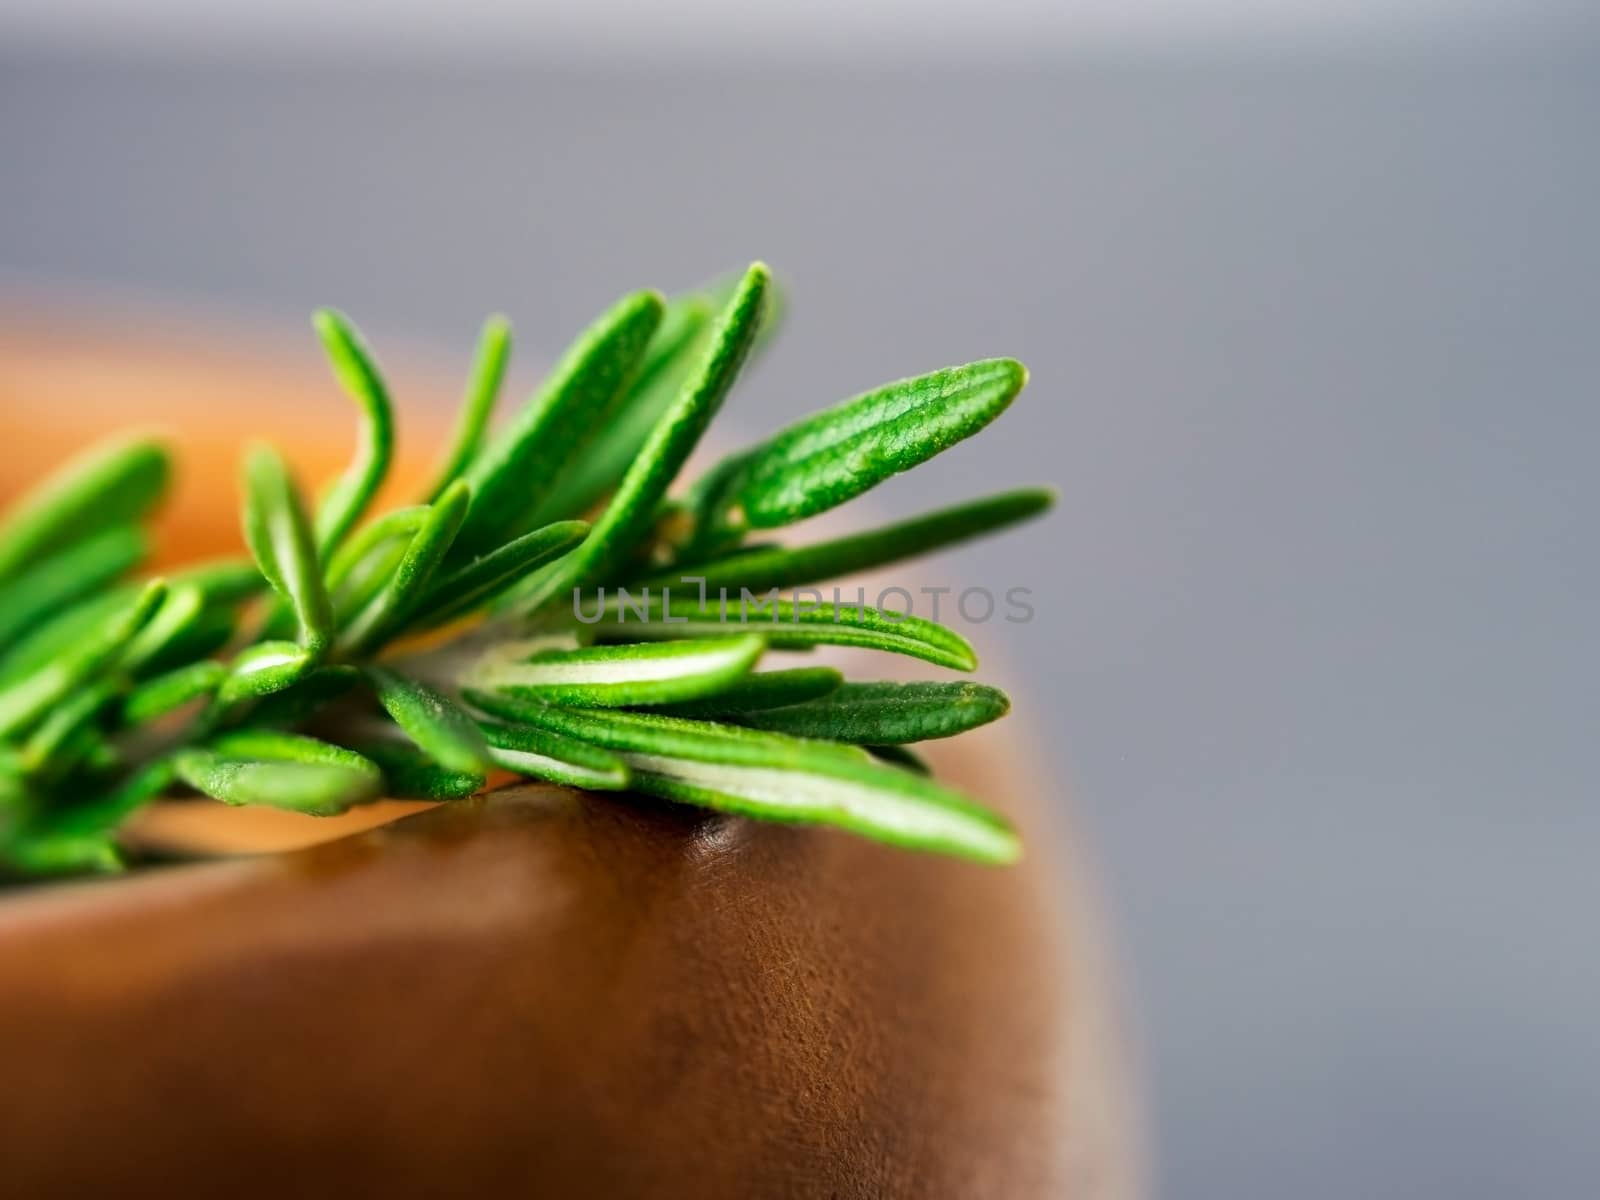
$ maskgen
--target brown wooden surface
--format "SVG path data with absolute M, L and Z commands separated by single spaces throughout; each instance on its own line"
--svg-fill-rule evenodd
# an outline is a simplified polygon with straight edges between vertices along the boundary
M 1049 816 L 1061 799 L 1009 767 L 1017 748 L 1001 726 L 940 755 L 942 773 L 1016 817 L 1028 837 L 1029 859 L 1003 871 L 901 852 L 828 831 L 754 824 L 647 801 L 622 802 L 526 785 L 308 849 L 0 896 L 0 1161 L 6 1195 L 357 1195 L 1111 1197 L 1135 1192 L 1133 1138 L 1115 1023 L 1082 889 Z M 154 339 L 114 342 L 95 330 L 28 336 L 11 323 L 0 337 L 0 435 L 19 448 L 0 469 L 0 496 L 48 457 L 29 411 L 43 382 L 62 430 L 84 359 L 130 417 L 155 411 L 226 459 L 184 494 L 177 527 L 210 548 L 231 544 L 232 468 L 241 370 L 261 397 L 312 391 L 310 378 L 250 358 L 195 361 Z M 191 398 L 224 392 L 233 400 L 197 410 Z M 298 456 L 336 464 L 344 447 Z

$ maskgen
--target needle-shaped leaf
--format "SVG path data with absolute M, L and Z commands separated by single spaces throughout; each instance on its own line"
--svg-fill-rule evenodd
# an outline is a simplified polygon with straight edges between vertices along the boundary
M 390 798 L 441 801 L 464 799 L 485 787 L 486 779 L 483 773 L 453 771 L 441 766 L 414 745 L 399 742 L 371 740 L 358 743 L 353 748 L 376 764 L 384 774 L 384 794 Z
M 46 830 L 37 832 L 28 831 L 13 838 L 0 840 L 0 878 L 9 872 L 24 876 L 44 877 L 116 872 L 121 869 L 121 859 L 113 842 L 105 834 L 71 835 Z
M 72 460 L 14 503 L 0 518 L 0 581 L 7 580 L 38 560 L 107 529 L 138 523 L 163 496 L 170 476 L 170 458 L 163 444 L 146 437 L 119 438 L 94 448 Z
M 631 774 L 621 758 L 580 740 L 541 728 L 505 725 L 490 720 L 479 723 L 490 747 L 490 757 L 496 765 L 529 777 L 591 790 L 619 790 L 628 786 Z
M 120 525 L 92 534 L 31 565 L 6 584 L 0 586 L 0 647 L 7 645 L 39 623 L 101 589 L 136 566 L 148 553 L 148 539 L 142 530 L 130 525 Z
M 910 743 L 952 736 L 1000 718 L 1009 710 L 1009 700 L 1002 691 L 985 685 L 963 682 L 879 682 L 871 683 L 845 683 L 832 694 L 810 702 L 730 717 L 742 725 L 808 738 L 873 746 Z
M 187 639 L 193 629 L 204 617 L 206 604 L 204 594 L 194 585 L 176 585 L 169 582 L 164 600 L 149 620 L 130 643 L 122 657 L 122 665 L 131 672 L 140 673 L 151 663 L 163 661 L 173 645 Z
M 904 770 L 878 763 L 856 748 L 652 714 L 560 708 L 491 697 L 485 701 L 515 719 L 610 750 L 620 756 L 633 774 L 630 788 L 663 798 L 776 820 L 830 823 L 893 844 L 944 852 L 991 864 L 1014 861 L 1021 851 L 1017 835 L 1002 818 L 958 794 Z M 474 705 L 485 699 L 474 691 L 467 697 Z
M 987 534 L 1048 510 L 1055 495 L 1045 488 L 1024 488 L 977 500 L 870 531 L 802 547 L 768 546 L 746 550 L 708 563 L 679 567 L 649 578 L 650 587 L 692 580 L 714 593 L 720 588 L 746 588 L 752 591 L 793 587 L 835 578 L 909 559 L 967 539 Z
M 300 628 L 301 642 L 316 655 L 322 653 L 332 636 L 332 611 L 320 571 L 318 555 L 300 497 L 282 459 L 272 448 L 258 444 L 246 459 L 246 494 L 244 528 L 246 540 L 264 576 L 293 609 Z
M 381 796 L 383 779 L 380 769 L 370 760 L 351 750 L 305 736 L 258 730 L 241 730 L 215 738 L 207 748 L 179 751 L 174 760 L 177 773 L 185 782 L 216 799 L 235 805 L 250 804 L 284 808 L 314 815 L 333 815 Z
M 377 594 L 349 623 L 340 637 L 341 649 L 348 655 L 359 656 L 369 653 L 393 633 L 397 623 L 409 608 L 421 599 L 447 554 L 467 515 L 471 498 L 471 487 L 465 480 L 457 480 L 446 488 L 420 525 L 391 576 Z
M 576 459 L 594 432 L 600 428 L 635 371 L 660 320 L 664 302 L 658 293 L 643 290 L 623 298 L 580 335 L 530 402 L 513 419 L 471 462 L 464 476 L 473 486 L 474 503 L 460 535 L 459 558 L 481 555 L 520 530 L 522 523 L 537 509 L 564 468 Z
M 447 698 L 425 684 L 383 667 L 369 666 L 365 672 L 383 708 L 412 741 L 442 767 L 452 772 L 481 775 L 489 769 L 489 758 L 483 736 L 470 717 Z
M 393 418 L 388 392 L 371 354 L 353 325 L 340 312 L 322 308 L 313 315 L 313 324 L 327 354 L 338 382 L 357 404 L 361 413 L 356 453 L 348 469 L 330 486 L 319 507 L 316 520 L 316 544 L 321 555 L 327 557 L 365 512 L 386 475 L 393 452 Z
M 371 562 L 383 560 L 379 550 L 395 546 L 400 554 L 430 513 L 430 505 L 421 504 L 393 510 L 362 526 L 341 544 L 328 560 L 325 573 L 325 586 L 331 597 L 338 597 L 365 582 L 370 574 L 386 578 L 389 570 L 370 566 Z
M 898 473 L 910 469 L 985 427 L 1008 406 L 1026 383 L 1027 369 L 1012 359 L 989 359 L 891 383 L 800 422 L 736 459 L 737 470 L 711 472 L 722 482 L 701 499 L 702 518 L 759 528 L 777 527 L 833 508 Z
M 316 657 L 304 647 L 296 643 L 284 641 L 263 641 L 245 649 L 235 658 L 218 690 L 218 701 L 224 704 L 231 704 L 247 699 L 266 697 L 284 691 L 299 681 L 316 666 Z
M 976 654 L 964 638 L 939 624 L 909 615 L 893 615 L 865 605 L 807 604 L 779 598 L 774 591 L 758 596 L 746 594 L 702 602 L 696 597 L 672 597 L 668 603 L 655 593 L 624 601 L 624 596 L 610 596 L 595 629 L 611 639 L 729 636 L 755 632 L 763 634 L 773 649 L 792 649 L 824 644 L 862 647 L 907 655 L 953 669 L 970 670 L 976 666 Z
M 615 413 L 578 460 L 573 462 L 531 518 L 534 524 L 587 512 L 601 497 L 616 487 L 648 439 L 651 430 L 676 397 L 696 363 L 715 308 L 703 295 L 671 298 L 635 377 Z
M 0 691 L 0 737 L 10 737 L 24 732 L 76 689 L 93 680 L 100 671 L 115 663 L 127 646 L 160 605 L 167 591 L 165 582 L 151 581 L 134 597 L 127 599 L 84 631 L 81 639 L 22 679 Z
M 736 719 L 741 715 L 771 708 L 804 703 L 832 693 L 843 683 L 843 676 L 838 670 L 826 667 L 805 667 L 754 673 L 747 675 L 712 695 L 696 700 L 665 706 L 657 710 L 667 715 L 698 719 Z
M 232 640 L 238 616 L 232 607 L 208 604 L 194 619 L 161 640 L 159 648 L 141 655 L 137 669 L 131 672 L 136 681 L 146 680 L 185 664 L 217 654 Z
M 104 679 L 78 688 L 51 709 L 24 744 L 22 751 L 22 765 L 28 773 L 40 774 L 49 768 L 51 773 L 59 777 L 76 764 L 77 756 L 66 751 L 75 742 L 86 751 L 90 741 L 98 737 L 92 726 L 101 712 L 115 696 L 115 690 Z
M 188 749 L 176 753 L 174 760 L 178 777 L 205 795 L 233 806 L 252 805 L 278 808 L 316 816 L 331 816 L 376 799 L 381 789 L 381 774 L 374 766 L 373 773 L 380 782 L 375 782 L 367 774 L 341 766 L 293 761 L 267 761 L 233 758 L 204 749 Z
M 121 719 L 124 725 L 136 726 L 155 720 L 196 700 L 213 695 L 227 676 L 229 670 L 222 664 L 210 659 L 203 659 L 174 669 L 150 679 L 128 692 L 121 704 Z
M 759 262 L 750 267 L 730 301 L 719 316 L 697 369 L 656 425 L 582 547 L 539 579 L 520 600 L 521 611 L 530 612 L 572 587 L 597 581 L 631 551 L 653 524 L 666 492 L 728 393 L 748 353 L 759 323 L 770 272 Z
M 469 674 L 473 685 L 571 705 L 613 707 L 670 703 L 711 695 L 746 675 L 766 648 L 765 639 L 756 633 L 739 637 L 590 647 L 567 651 L 546 651 L 524 661 L 508 661 L 495 654 L 487 655 L 484 667 Z
M 393 511 L 361 527 L 339 547 L 325 573 L 326 586 L 334 613 L 335 626 L 342 628 L 358 613 L 368 606 L 393 577 L 418 530 L 428 518 L 431 510 L 426 504 Z
M 444 490 L 463 473 L 481 448 L 490 417 L 499 394 L 511 349 L 511 326 L 506 318 L 497 314 L 488 318 L 481 332 L 465 396 L 449 446 L 436 475 L 436 480 L 424 496 L 429 503 L 437 500 Z
M 91 597 L 69 607 L 24 635 L 0 657 L 0 690 L 9 688 L 61 656 L 71 652 L 100 625 L 124 608 L 137 591 L 117 588 Z
M 756 332 L 749 353 L 752 358 L 762 354 L 783 327 L 787 306 L 782 278 L 770 275 L 763 294 L 762 308 Z M 700 294 L 704 296 L 714 311 L 719 311 L 728 305 L 743 283 L 743 273 L 735 271 L 723 275 L 700 289 Z
M 566 554 L 584 540 L 591 527 L 583 521 L 564 521 L 541 527 L 520 536 L 502 546 L 447 573 L 436 581 L 407 617 L 407 623 L 413 627 L 432 627 L 460 617 L 486 604 L 539 568 Z
M 203 584 L 178 581 L 195 579 L 195 572 L 181 571 L 168 578 L 168 596 L 179 596 L 179 607 L 170 613 L 164 601 L 159 619 L 150 622 L 151 635 L 142 632 L 136 647 L 130 647 L 124 666 L 137 663 L 136 677 L 146 678 L 174 666 L 210 654 L 226 641 L 234 619 L 231 604 L 208 602 L 199 617 L 183 615 L 191 600 L 182 595 L 193 589 L 205 594 Z M 23 636 L 0 658 L 0 690 L 11 685 L 42 666 L 80 646 L 93 630 L 139 597 L 144 584 L 128 583 L 100 592 L 47 617 Z M 252 573 L 259 582 L 260 574 L 252 568 Z

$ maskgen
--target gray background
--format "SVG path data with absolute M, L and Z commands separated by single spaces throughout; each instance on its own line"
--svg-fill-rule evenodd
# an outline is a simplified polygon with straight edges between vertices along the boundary
M 380 345 L 424 341 L 462 357 L 483 312 L 506 309 L 538 356 L 627 287 L 682 286 L 760 255 L 788 276 L 795 305 L 785 338 L 726 414 L 750 434 L 883 379 L 995 352 L 1024 357 L 1034 374 L 1023 400 L 936 479 L 907 477 L 882 493 L 894 512 L 1018 481 L 1054 482 L 1063 500 L 1051 522 L 936 562 L 934 576 L 1035 588 L 1046 620 L 975 636 L 1027 678 L 1032 716 L 1067 775 L 1107 892 L 1141 1034 L 1163 1194 L 1204 1197 L 1593 1195 L 1600 1097 L 1597 876 L 1595 451 L 1600 430 L 1600 52 L 1581 23 L 1536 36 L 1506 36 L 1191 49 L 1031 47 L 983 57 L 794 54 L 738 65 L 733 51 L 608 61 L 517 43 L 489 55 L 229 53 L 19 37 L 0 48 L 0 266 L 22 277 L 82 281 L 237 310 L 294 331 L 318 302 L 350 310 Z

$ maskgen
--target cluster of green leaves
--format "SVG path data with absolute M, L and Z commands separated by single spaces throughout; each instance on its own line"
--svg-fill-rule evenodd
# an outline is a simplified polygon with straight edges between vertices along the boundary
M 383 796 L 454 800 L 480 791 L 494 768 L 586 789 L 636 792 L 768 819 L 830 823 L 885 841 L 1003 863 L 1019 853 L 1016 835 L 1001 818 L 934 781 L 908 744 L 959 733 L 1002 716 L 1009 704 L 998 690 L 971 683 L 847 683 L 830 667 L 755 668 L 767 654 L 830 644 L 871 648 L 965 671 L 977 665 L 970 645 L 941 625 L 855 606 L 770 602 L 757 621 L 730 622 L 711 594 L 789 588 L 900 560 L 998 529 L 1043 511 L 1051 497 L 1039 488 L 1007 492 L 873 531 L 804 546 L 748 545 L 745 538 L 833 508 L 979 430 L 1006 408 L 1026 381 L 1020 363 L 996 358 L 889 384 L 817 414 L 720 462 L 675 496 L 668 493 L 752 352 L 770 335 L 778 299 L 762 264 L 724 285 L 671 299 L 649 290 L 625 296 L 581 334 L 526 404 L 493 434 L 489 427 L 511 348 L 505 321 L 486 323 L 456 430 L 420 504 L 369 514 L 392 459 L 393 419 L 384 380 L 354 328 L 331 310 L 313 321 L 339 381 L 361 412 L 354 461 L 312 507 L 277 451 L 257 445 L 245 456 L 243 528 L 251 558 L 201 564 L 152 581 L 134 578 L 149 549 L 144 525 L 169 484 L 170 458 L 158 441 L 134 436 L 91 451 L 13 505 L 0 523 L 0 870 L 16 875 L 118 868 L 117 828 L 142 805 L 174 790 L 325 816 Z M 617 588 L 648 599 L 628 608 Z

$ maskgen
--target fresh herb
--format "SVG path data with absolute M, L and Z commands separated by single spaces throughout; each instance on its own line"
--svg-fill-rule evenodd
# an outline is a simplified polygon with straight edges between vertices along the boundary
M 631 791 L 765 819 L 831 824 L 891 843 L 998 863 L 1016 858 L 1020 841 L 1003 819 L 936 782 L 908 744 L 957 734 L 1003 716 L 1010 704 L 999 690 L 966 682 L 848 683 L 831 667 L 756 668 L 781 653 L 831 644 L 887 651 L 963 672 L 977 665 L 971 645 L 941 624 L 860 604 L 805 602 L 779 591 L 894 562 L 1000 529 L 1047 509 L 1049 492 L 1023 488 L 863 533 L 797 546 L 745 543 L 750 531 L 775 529 L 839 505 L 985 427 L 1012 402 L 1027 378 L 1020 363 L 994 358 L 889 384 L 817 414 L 721 462 L 673 494 L 683 468 L 750 357 L 769 341 L 780 306 L 768 269 L 757 263 L 741 276 L 679 298 L 633 292 L 596 319 L 499 433 L 488 429 L 510 356 L 510 325 L 496 316 L 484 326 L 457 426 L 419 504 L 368 516 L 393 456 L 389 393 L 371 353 L 347 318 L 325 309 L 313 318 L 337 380 L 361 415 L 354 459 L 313 506 L 278 451 L 258 445 L 245 456 L 243 537 L 253 559 L 201 564 L 160 581 L 134 578 L 150 547 L 145 527 L 173 473 L 166 449 L 146 436 L 118 440 L 69 464 L 0 517 L 0 874 L 39 875 L 119 869 L 118 828 L 142 807 L 179 788 L 218 800 L 327 816 L 387 795 L 449 801 L 476 793 L 496 769 L 594 791 Z

